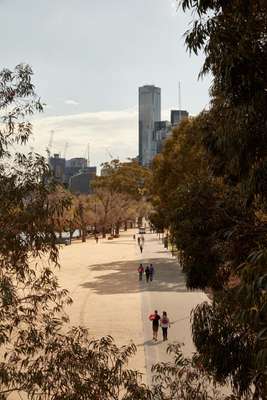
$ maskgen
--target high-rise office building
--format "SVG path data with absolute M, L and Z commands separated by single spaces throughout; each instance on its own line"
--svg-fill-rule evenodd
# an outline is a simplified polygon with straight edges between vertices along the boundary
M 186 110 L 171 110 L 171 122 L 172 126 L 178 125 L 184 118 L 188 118 L 189 114 Z
M 69 183 L 69 187 L 71 191 L 72 192 L 76 194 L 91 194 L 92 192 L 92 181 L 94 181 L 96 177 L 96 167 L 86 167 L 78 173 L 70 178 Z
M 87 160 L 86 158 L 76 157 L 69 160 L 66 160 L 66 166 L 65 170 L 66 182 L 69 183 L 71 177 L 77 174 L 82 170 L 84 170 L 87 166 Z
M 82 194 L 88 194 L 92 193 L 91 182 L 95 179 L 96 175 L 96 167 L 87 166 L 87 160 L 84 158 L 73 158 L 69 160 L 65 160 L 65 158 L 61 158 L 59 154 L 54 154 L 54 156 L 49 158 L 49 164 L 51 169 L 53 173 L 54 179 L 59 183 L 69 188 L 73 193 Z
M 163 121 L 159 122 L 156 122 L 155 125 L 155 132 L 154 134 L 156 142 L 156 152 L 157 154 L 161 152 L 165 141 L 172 133 L 172 126 L 170 122 L 168 121 Z
M 154 136 L 155 122 L 161 121 L 161 89 L 152 85 L 146 85 L 139 88 L 139 160 L 140 164 L 144 165 L 148 165 L 152 160 L 157 151 L 156 150 L 156 142 Z

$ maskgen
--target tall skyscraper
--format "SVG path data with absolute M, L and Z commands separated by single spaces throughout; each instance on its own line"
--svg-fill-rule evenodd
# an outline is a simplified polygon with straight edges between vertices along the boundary
M 171 122 L 172 126 L 178 125 L 184 118 L 188 118 L 189 114 L 186 110 L 171 110 Z
M 140 164 L 144 165 L 148 165 L 152 160 L 157 151 L 156 150 L 156 142 L 154 136 L 155 122 L 161 121 L 161 89 L 152 85 L 146 85 L 139 88 L 139 160 Z

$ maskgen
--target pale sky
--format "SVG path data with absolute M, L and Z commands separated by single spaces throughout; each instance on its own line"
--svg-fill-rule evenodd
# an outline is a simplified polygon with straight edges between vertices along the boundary
M 138 87 L 148 83 L 161 87 L 162 99 L 162 119 L 169 119 L 169 109 L 178 107 L 178 81 L 181 81 L 182 95 L 182 108 L 188 110 L 191 115 L 195 115 L 203 109 L 209 101 L 208 91 L 211 79 L 198 80 L 198 75 L 203 61 L 202 57 L 190 56 L 186 51 L 183 35 L 188 28 L 192 17 L 176 9 L 175 1 L 169 0 L 10 0 L 0 0 L 0 14 L 1 68 L 6 67 L 12 68 L 21 62 L 30 63 L 35 73 L 34 79 L 37 93 L 47 105 L 44 113 L 35 117 L 34 128 L 34 138 L 30 141 L 35 151 L 45 154 L 51 130 L 55 131 L 52 151 L 63 154 L 65 143 L 69 142 L 66 157 L 83 157 L 86 153 L 87 144 L 90 143 L 91 166 L 109 160 L 106 146 L 113 156 L 122 159 L 136 156 L 138 152 Z

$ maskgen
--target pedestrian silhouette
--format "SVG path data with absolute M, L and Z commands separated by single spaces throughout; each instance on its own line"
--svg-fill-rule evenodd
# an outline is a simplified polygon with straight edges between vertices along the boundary
M 142 281 L 143 273 L 144 273 L 144 269 L 142 264 L 140 264 L 138 268 L 139 277 L 139 281 Z
M 140 251 L 142 254 L 143 250 L 143 246 L 144 245 L 140 244 Z
M 152 264 L 150 264 L 149 271 L 150 281 L 152 281 L 154 276 L 154 268 Z
M 149 278 L 150 274 L 149 266 L 148 265 L 145 269 L 146 280 L 147 284 L 149 282 Z
M 159 326 L 160 315 L 159 317 L 158 312 L 159 311 L 155 310 L 154 313 L 149 316 L 149 320 L 152 321 L 152 328 L 153 336 L 153 340 L 157 341 L 157 338 Z
M 168 317 L 167 316 L 167 312 L 165 311 L 164 310 L 160 319 L 160 325 L 162 329 L 163 338 L 163 342 L 164 341 L 168 340 L 168 328 L 170 328 L 170 322 Z

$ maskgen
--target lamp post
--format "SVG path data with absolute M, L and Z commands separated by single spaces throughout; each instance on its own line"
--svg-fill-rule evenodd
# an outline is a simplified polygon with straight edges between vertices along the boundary
M 97 214 L 97 210 L 96 197 L 95 199 L 95 211 L 94 209 L 95 213 L 95 218 L 94 229 L 96 235 L 96 222 Z

